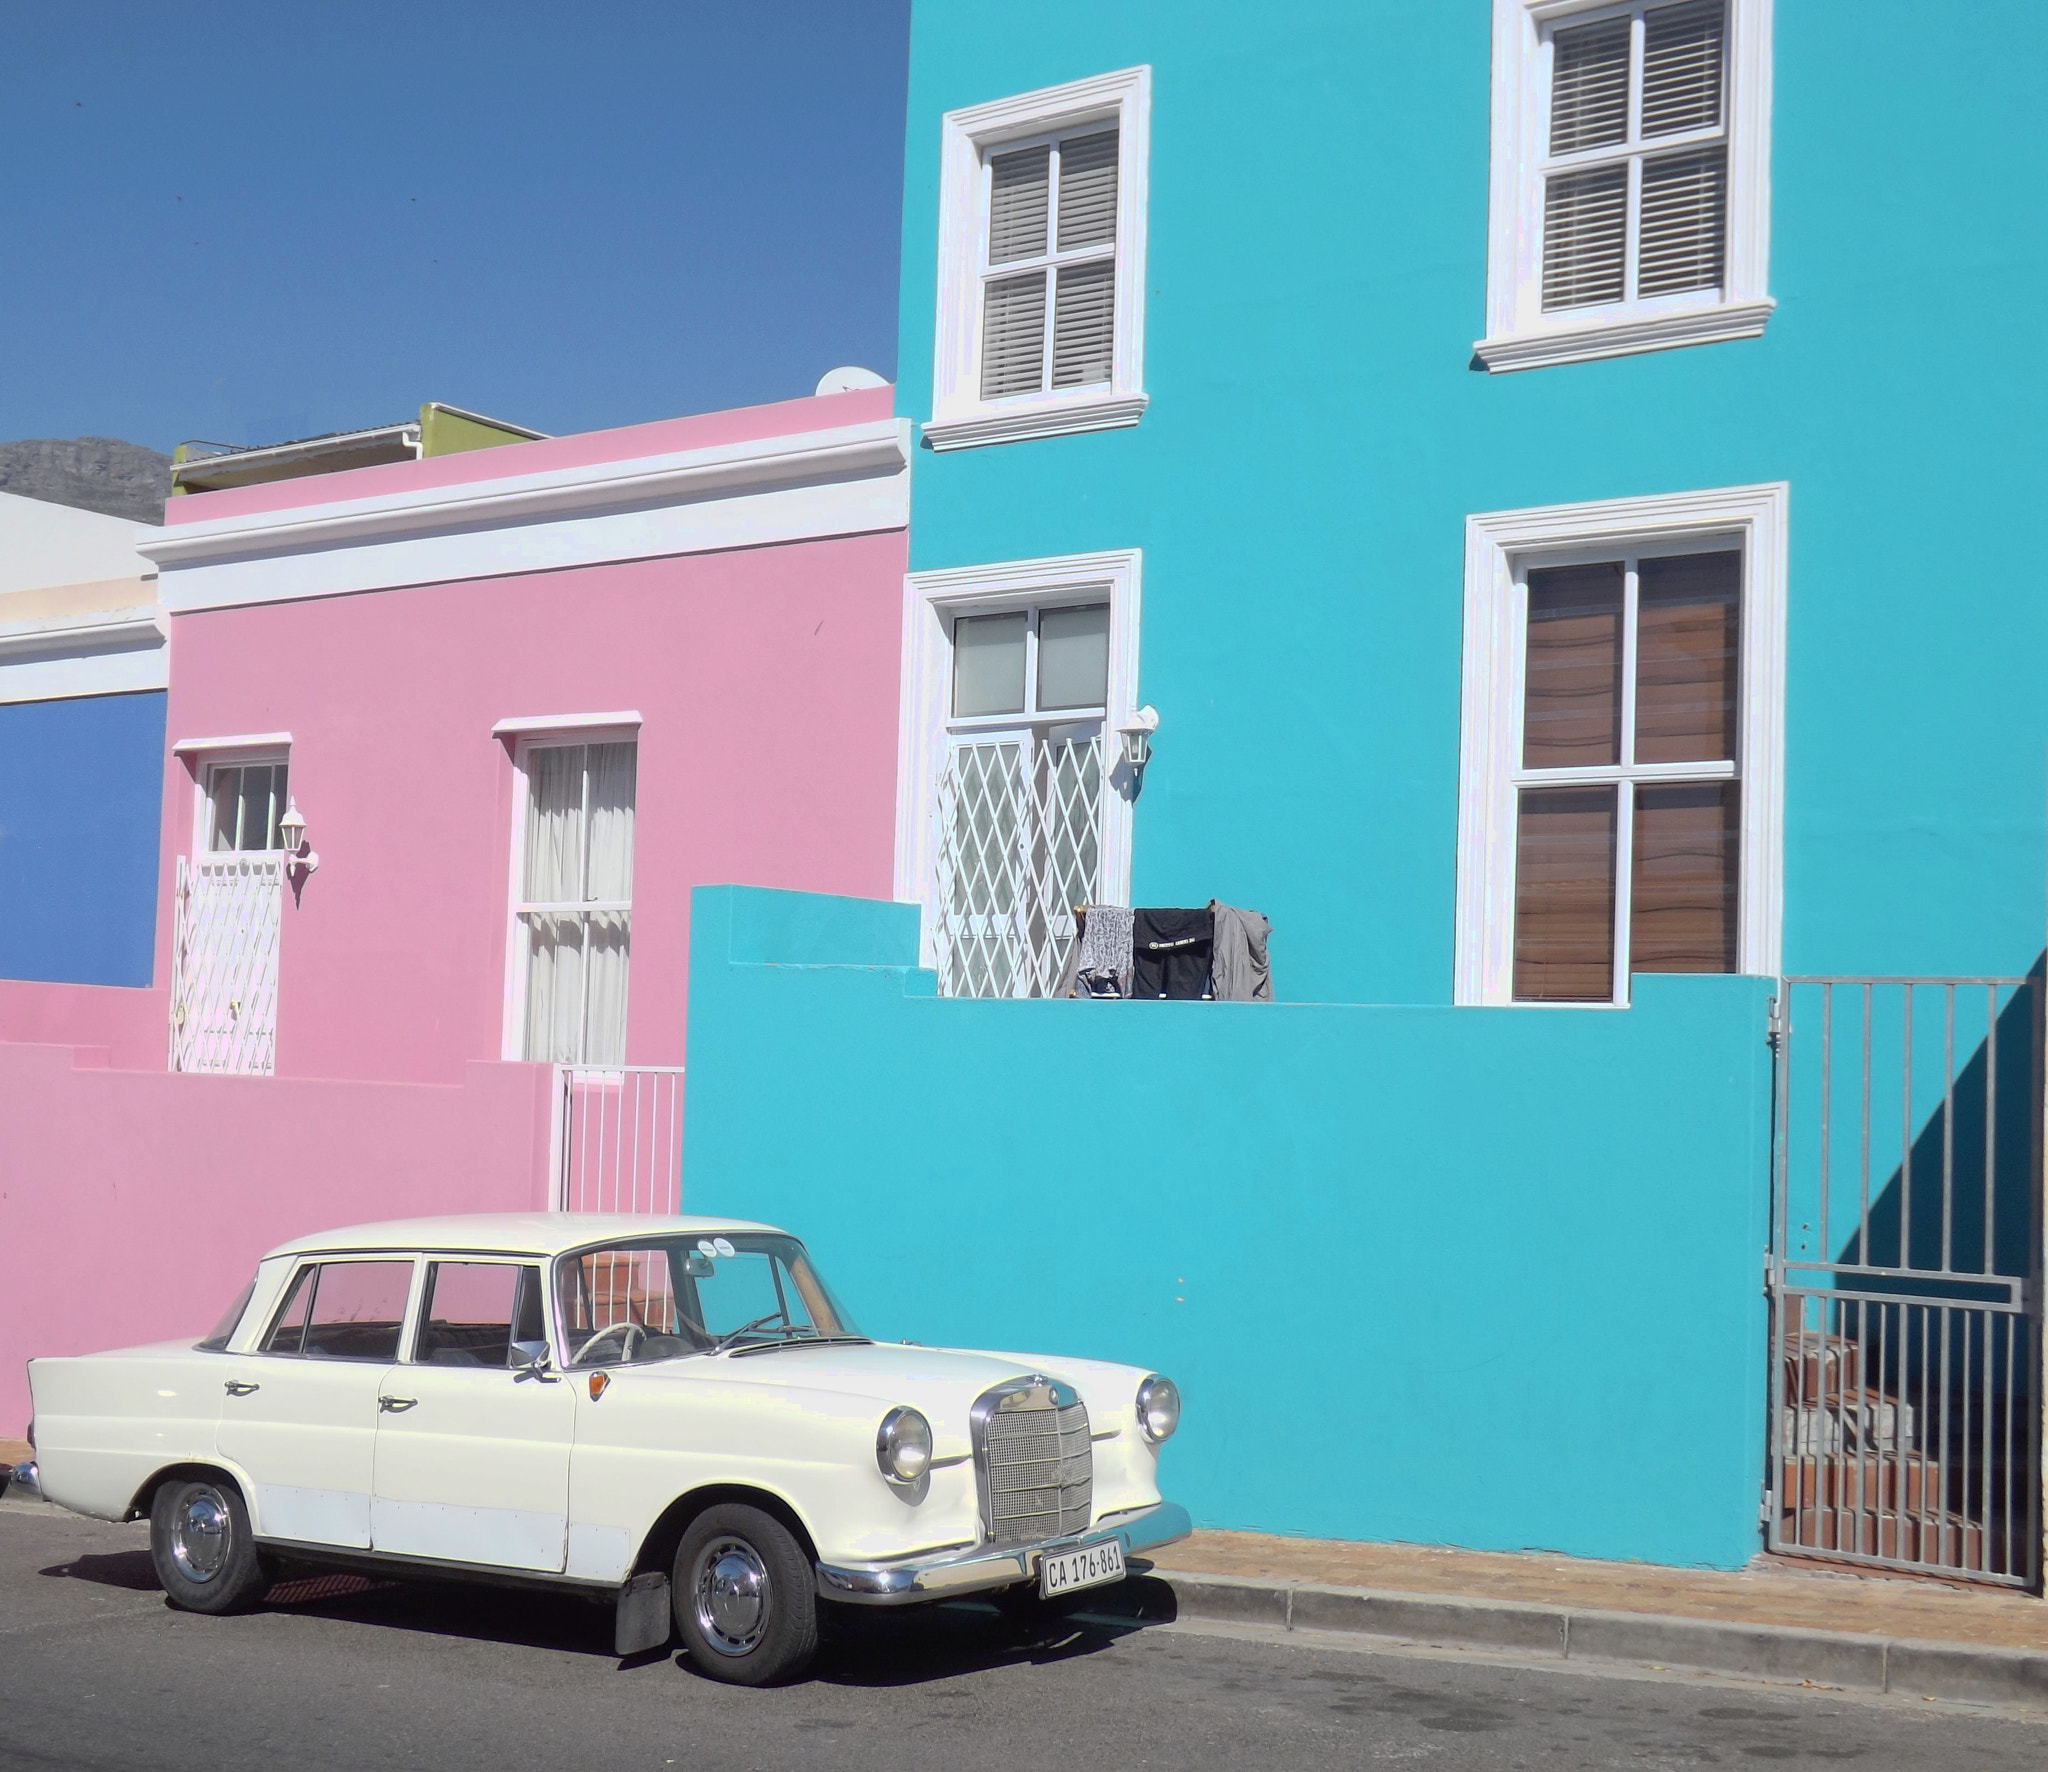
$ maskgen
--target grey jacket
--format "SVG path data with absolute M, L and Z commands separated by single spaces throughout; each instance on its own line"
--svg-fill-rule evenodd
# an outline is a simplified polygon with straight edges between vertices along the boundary
M 1212 998 L 1219 1001 L 1273 1001 L 1269 949 L 1270 921 L 1262 914 L 1211 900 L 1208 907 L 1214 919 L 1211 973 Z

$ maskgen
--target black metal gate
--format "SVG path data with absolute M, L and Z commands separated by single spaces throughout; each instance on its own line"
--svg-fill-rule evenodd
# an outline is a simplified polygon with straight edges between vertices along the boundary
M 1772 1245 L 1768 1255 L 1771 1342 L 1767 1543 L 1777 1552 L 2011 1586 L 2039 1583 L 2041 1527 L 2042 980 L 2034 978 L 1785 978 L 1774 1003 L 1775 1105 Z

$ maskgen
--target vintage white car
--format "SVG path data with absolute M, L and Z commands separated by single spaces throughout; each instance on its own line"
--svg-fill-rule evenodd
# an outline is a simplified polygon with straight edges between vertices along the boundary
M 794 1236 L 764 1224 L 710 1218 L 542 1214 L 423 1219 L 357 1227 L 287 1243 L 263 1259 L 249 1288 L 208 1339 L 30 1362 L 35 1460 L 21 1472 L 55 1503 L 104 1520 L 149 1518 L 155 1566 L 173 1604 L 224 1613 L 260 1598 L 279 1561 L 559 1585 L 614 1604 L 621 1655 L 667 1643 L 672 1621 L 697 1668 L 718 1679 L 753 1685 L 794 1676 L 817 1644 L 818 1601 L 890 1605 L 1002 1589 L 1024 1602 L 1124 1578 L 1127 1556 L 1186 1536 L 1188 1513 L 1159 1495 L 1156 1464 L 1181 1410 L 1173 1383 L 1144 1369 L 1096 1361 L 876 1343 L 858 1333 Z

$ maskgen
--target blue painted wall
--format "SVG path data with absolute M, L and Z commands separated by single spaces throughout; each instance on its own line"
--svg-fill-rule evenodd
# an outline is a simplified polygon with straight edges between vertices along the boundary
M 1168 1486 L 1206 1525 L 1735 1566 L 1754 1553 L 1762 1436 L 1763 1316 L 1758 1293 L 1769 1097 L 1763 980 L 1643 980 L 1628 1014 L 1293 1005 L 1006 1003 L 940 999 L 918 970 L 913 908 L 719 886 L 694 893 L 685 1197 L 689 1210 L 768 1218 L 804 1235 L 861 1325 L 875 1336 L 1111 1358 L 1167 1370 L 1187 1392 L 1187 1422 L 1166 1460 Z
M 152 977 L 166 698 L 162 691 L 0 705 L 0 978 L 147 987 Z
M 941 112 L 1138 62 L 1154 66 L 1145 377 L 1153 404 L 1137 429 L 918 457 L 911 547 L 918 569 L 1136 544 L 1145 550 L 1141 691 L 1165 720 L 1136 817 L 1135 902 L 1231 900 L 1272 914 L 1279 988 L 1309 1001 L 1450 1001 L 1464 517 L 1474 511 L 1785 479 L 1791 486 L 1785 965 L 1796 972 L 2019 972 L 2042 950 L 2048 615 L 2013 519 L 2037 504 L 2048 464 L 2043 371 L 2022 344 L 2048 323 L 2048 233 L 2022 225 L 2048 180 L 2035 70 L 2048 58 L 2048 11 L 2016 0 L 1983 0 L 1966 31 L 1929 33 L 1904 0 L 1873 0 L 1845 36 L 1838 8 L 1777 7 L 1771 285 L 1780 307 L 1763 339 L 1495 376 L 1467 366 L 1485 324 L 1490 8 L 1390 0 L 1292 0 L 1273 8 L 1163 0 L 1043 0 L 1026 31 L 994 31 L 970 0 L 920 0 L 914 16 L 908 114 L 899 411 L 929 416 Z
M 1253 904 L 1272 915 L 1280 1006 L 942 1002 L 912 970 L 909 911 L 726 893 L 698 906 L 685 1186 L 693 1206 L 782 1218 L 809 1234 L 878 1332 L 1110 1354 L 1175 1370 L 1193 1404 L 1172 1480 L 1209 1524 L 1736 1565 L 1760 1547 L 1768 1072 L 1764 980 L 1638 977 L 1628 1012 L 1451 1010 L 1465 516 L 1476 511 L 1780 480 L 1791 484 L 1784 964 L 1794 972 L 2022 972 L 2043 948 L 2048 601 L 2033 594 L 2023 521 L 2044 485 L 2043 373 L 2024 348 L 2048 319 L 2048 235 L 2024 225 L 2048 179 L 2034 73 L 2048 57 L 2048 12 L 1984 0 L 1967 31 L 1929 34 L 1904 0 L 1871 0 L 1845 37 L 1839 8 L 1778 8 L 1770 286 L 1780 305 L 1763 339 L 1493 377 L 1471 363 L 1485 321 L 1490 9 L 1384 0 L 1291 0 L 1271 8 L 1171 0 L 1041 0 L 1026 32 L 998 32 L 969 0 L 919 0 L 911 40 L 898 411 L 929 416 L 941 112 L 1140 62 L 1153 66 L 1144 420 L 1134 429 L 916 457 L 910 553 L 921 570 L 1131 545 L 1145 550 L 1141 693 L 1165 719 L 1135 818 L 1135 902 Z

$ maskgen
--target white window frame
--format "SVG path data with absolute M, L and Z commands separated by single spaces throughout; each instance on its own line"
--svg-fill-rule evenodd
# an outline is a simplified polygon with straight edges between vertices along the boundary
M 952 622 L 962 616 L 1107 602 L 1110 610 L 1105 743 L 1107 773 L 1100 855 L 1102 903 L 1129 904 L 1133 819 L 1129 769 L 1117 754 L 1116 731 L 1137 709 L 1142 555 L 1135 548 L 906 574 L 904 592 L 894 897 L 920 906 L 920 965 L 933 967 L 937 866 L 934 795 L 949 743 L 952 686 Z M 993 716 L 971 723 L 1011 729 L 1027 723 L 1023 716 Z
M 1527 568 L 1540 566 L 1678 543 L 1740 543 L 1744 557 L 1736 773 L 1740 781 L 1737 971 L 1774 977 L 1779 970 L 1782 908 L 1783 755 L 1788 486 L 1777 483 L 1479 514 L 1467 518 L 1454 1003 L 1521 1007 L 1626 1007 L 1628 980 L 1622 967 L 1613 1004 L 1514 1003 L 1513 958 L 1517 817 L 1524 693 Z M 1712 773 L 1711 768 L 1687 765 L 1688 779 Z
M 195 862 L 209 855 L 250 854 L 283 854 L 283 850 L 215 850 L 211 847 L 213 832 L 212 779 L 219 768 L 283 764 L 290 770 L 291 752 L 290 742 L 229 741 L 219 749 L 198 745 L 180 746 L 181 753 L 194 758 L 194 802 L 190 854 Z M 291 799 L 288 774 L 288 804 Z M 286 808 L 279 808 L 280 819 Z
M 565 716 L 546 719 L 515 718 L 497 723 L 493 735 L 510 739 L 513 789 L 507 883 L 505 976 L 501 1055 L 506 1062 L 526 1062 L 524 1047 L 528 974 L 525 933 L 521 918 L 526 903 L 521 896 L 526 831 L 530 810 L 529 758 L 536 749 L 620 742 L 639 744 L 642 735 L 637 716 Z M 623 1075 L 619 1067 L 573 1067 L 593 1075 Z M 639 834 L 639 797 L 636 786 L 635 821 L 635 860 L 637 873 Z M 628 1030 L 630 1034 L 631 962 L 628 958 Z M 608 903 L 583 908 L 600 910 L 621 908 Z M 630 898 L 623 907 L 630 917 L 634 907 Z
M 1491 372 L 1541 367 L 1761 335 L 1775 304 L 1768 293 L 1772 0 L 1727 0 L 1728 40 L 1725 93 L 1728 164 L 1724 283 L 1721 289 L 1545 315 L 1541 309 L 1543 188 L 1549 106 L 1550 32 L 1554 27 L 1632 10 L 1632 0 L 1494 0 L 1487 332 L 1473 347 Z
M 1136 425 L 1148 404 L 1143 385 L 1145 255 L 1151 68 L 1138 66 L 947 113 L 942 124 L 932 415 L 921 430 L 932 449 L 943 450 Z M 1119 132 L 1113 375 L 1108 386 L 1055 390 L 983 401 L 980 374 L 984 247 L 988 224 L 989 155 L 1006 146 L 1084 131 L 1090 125 L 1115 126 Z

